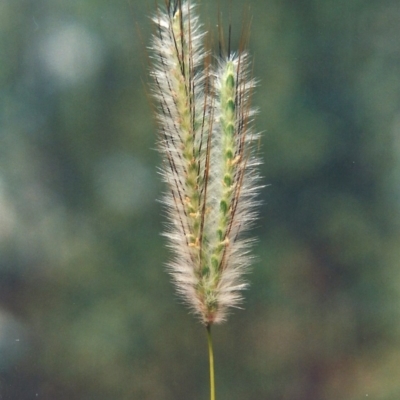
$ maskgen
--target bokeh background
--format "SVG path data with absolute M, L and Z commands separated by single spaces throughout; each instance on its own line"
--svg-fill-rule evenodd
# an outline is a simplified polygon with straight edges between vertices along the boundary
M 205 332 L 177 298 L 163 266 L 170 255 L 160 234 L 165 220 L 158 200 L 164 188 L 156 171 L 162 162 L 155 149 L 156 129 L 146 87 L 148 79 L 148 46 L 152 28 L 149 17 L 154 11 L 154 1 L 130 0 L 0 0 L 0 399 L 5 400 L 107 400 L 116 399 L 199 400 L 208 399 L 208 365 Z M 253 15 L 250 51 L 254 58 L 254 74 L 260 82 L 253 101 L 260 110 L 255 127 L 264 133 L 261 144 L 263 182 L 261 217 L 253 233 L 259 239 L 254 251 L 259 260 L 254 264 L 244 310 L 235 311 L 227 324 L 214 328 L 218 399 L 245 400 L 399 400 L 400 394 L 400 6 L 399 0 L 252 0 L 212 1 L 202 0 L 200 10 L 207 28 L 216 33 L 218 2 L 225 24 L 232 13 L 233 43 L 239 43 L 244 9 Z

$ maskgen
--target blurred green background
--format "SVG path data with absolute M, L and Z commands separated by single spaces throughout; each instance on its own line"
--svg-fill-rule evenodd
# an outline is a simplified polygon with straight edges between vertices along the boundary
M 169 255 L 161 234 L 165 220 L 158 202 L 164 189 L 156 169 L 162 162 L 155 149 L 156 129 L 147 93 L 148 67 L 147 49 L 152 29 L 149 17 L 154 11 L 154 2 L 133 0 L 0 0 L 0 399 L 5 400 L 109 400 L 113 399 L 202 400 L 208 398 L 208 366 L 205 331 L 177 299 L 164 267 Z M 254 74 L 260 82 L 253 101 L 260 110 L 255 127 L 264 134 L 261 143 L 263 183 L 261 217 L 253 233 L 259 239 L 254 251 L 259 260 L 254 264 L 244 310 L 235 311 L 227 323 L 214 329 L 218 399 L 245 400 L 399 400 L 400 389 L 400 2 L 393 0 L 232 0 L 233 43 L 239 43 L 244 7 L 253 15 L 250 51 L 254 58 Z M 200 11 L 206 26 L 216 33 L 218 2 L 227 23 L 231 2 L 202 0 Z

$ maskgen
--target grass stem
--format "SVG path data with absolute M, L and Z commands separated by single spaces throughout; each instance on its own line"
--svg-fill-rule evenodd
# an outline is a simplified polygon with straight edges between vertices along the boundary
M 211 326 L 209 323 L 207 326 L 207 338 L 208 344 L 209 360 L 210 380 L 210 400 L 215 400 L 215 386 L 214 365 L 214 359 L 213 348 L 211 332 Z

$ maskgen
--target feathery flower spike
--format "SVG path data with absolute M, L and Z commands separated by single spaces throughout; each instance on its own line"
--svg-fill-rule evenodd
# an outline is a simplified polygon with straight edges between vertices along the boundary
M 242 299 L 241 291 L 247 287 L 242 278 L 252 260 L 248 252 L 252 241 L 242 237 L 242 233 L 249 228 L 256 217 L 255 210 L 258 178 L 256 167 L 259 162 L 254 153 L 253 143 L 256 138 L 251 126 L 254 113 L 250 100 L 255 83 L 251 76 L 248 54 L 243 50 L 235 54 L 220 55 L 216 66 L 211 65 L 209 53 L 203 46 L 204 33 L 196 12 L 195 3 L 183 0 L 166 1 L 165 9 L 159 8 L 153 20 L 156 28 L 151 47 L 153 53 L 154 65 L 151 73 L 154 81 L 153 94 L 158 104 L 157 118 L 159 125 L 159 149 L 164 159 L 162 174 L 169 188 L 163 201 L 170 221 L 166 235 L 174 256 L 168 267 L 179 293 L 206 326 L 225 320 L 229 308 L 238 306 Z

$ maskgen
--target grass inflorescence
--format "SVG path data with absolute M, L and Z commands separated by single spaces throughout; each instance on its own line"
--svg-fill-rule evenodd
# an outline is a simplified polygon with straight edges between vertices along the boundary
M 169 188 L 163 201 L 169 218 L 169 226 L 166 235 L 175 256 L 169 267 L 178 291 L 205 324 L 217 323 L 225 320 L 228 308 L 237 306 L 242 299 L 241 292 L 247 285 L 243 281 L 243 275 L 251 260 L 248 251 L 251 240 L 243 238 L 242 233 L 247 230 L 255 218 L 255 211 L 258 175 L 255 168 L 258 163 L 253 144 L 257 137 L 252 130 L 253 109 L 251 105 L 251 96 L 255 83 L 251 76 L 249 57 L 244 49 L 236 53 L 228 52 L 212 59 L 209 50 L 204 49 L 205 34 L 199 21 L 195 4 L 188 1 L 169 1 L 165 7 L 158 9 L 154 19 L 156 29 L 151 47 L 153 56 L 153 92 L 158 104 L 157 117 L 160 135 L 158 145 L 165 162 L 162 168 L 162 174 Z
M 211 325 L 224 321 L 230 308 L 239 306 L 242 299 L 242 290 L 248 286 L 243 277 L 251 262 L 250 248 L 252 240 L 242 236 L 256 218 L 256 197 L 258 190 L 257 158 L 254 144 L 257 137 L 252 126 L 254 111 L 251 104 L 252 93 L 255 85 L 250 66 L 249 55 L 242 44 L 237 52 L 231 52 L 230 27 L 228 50 L 224 50 L 223 39 L 220 33 L 218 56 L 214 57 L 204 44 L 206 35 L 199 20 L 195 4 L 188 0 L 167 0 L 164 7 L 159 7 L 153 18 L 155 29 L 151 46 L 153 64 L 151 73 L 153 80 L 152 91 L 157 103 L 157 117 L 159 128 L 158 147 L 164 161 L 161 171 L 168 188 L 163 202 L 169 219 L 166 235 L 174 256 L 168 267 L 179 293 L 194 312 L 207 327 L 209 335 Z

